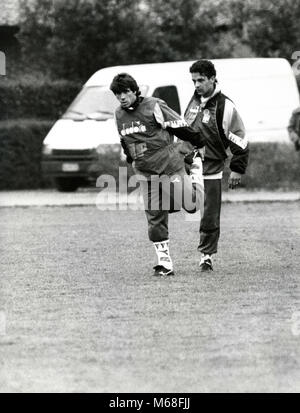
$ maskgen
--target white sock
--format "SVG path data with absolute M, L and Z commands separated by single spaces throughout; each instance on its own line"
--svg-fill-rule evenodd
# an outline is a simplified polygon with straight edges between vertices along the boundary
M 153 242 L 154 245 L 158 260 L 158 264 L 156 265 L 161 265 L 167 269 L 172 270 L 173 270 L 173 265 L 172 260 L 170 256 L 169 249 L 169 240 L 165 240 L 167 241 L 157 242 Z
M 197 157 L 194 157 L 192 165 L 191 164 L 190 174 L 192 182 L 193 183 L 199 184 L 202 186 L 204 186 L 203 177 L 203 164 L 201 159 L 198 155 Z
M 204 260 L 210 259 L 212 262 L 212 255 L 208 254 L 205 254 L 201 253 L 201 259 L 199 265 L 200 265 L 206 261 Z

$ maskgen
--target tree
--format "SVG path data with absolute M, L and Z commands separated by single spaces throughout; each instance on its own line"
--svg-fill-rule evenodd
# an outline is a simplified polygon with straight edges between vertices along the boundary
M 74 0 L 67 2 L 60 0 L 35 0 L 30 2 L 22 1 L 23 21 L 19 35 L 26 67 L 30 66 L 56 77 L 60 77 L 84 80 L 97 70 L 103 67 L 114 65 L 194 59 L 201 57 L 214 57 L 215 43 L 214 20 L 214 13 L 205 9 L 200 0 L 147 0 Z
M 231 0 L 231 4 L 233 20 L 232 21 L 243 41 L 248 44 L 257 56 L 268 57 L 281 57 L 290 59 L 293 52 L 300 49 L 299 34 L 300 6 L 299 2 L 291 0 L 278 0 L 275 2 L 272 0 L 250 0 L 246 1 L 240 0 Z
M 279 56 L 290 58 L 293 52 L 299 49 L 298 34 L 298 22 L 300 18 L 300 3 L 293 0 L 279 0 L 275 3 L 271 0 L 138 0 L 74 0 L 65 2 L 64 0 L 22 0 L 23 17 L 19 37 L 26 67 L 35 68 L 56 78 L 71 78 L 75 80 L 85 80 L 99 68 L 115 65 L 184 60 L 192 60 L 200 58 L 216 58 L 257 56 Z
M 85 79 L 98 69 L 106 66 L 122 64 L 131 64 L 156 59 L 155 46 L 159 41 L 159 34 L 145 17 L 140 8 L 140 0 L 98 0 L 92 1 L 74 0 L 70 3 L 59 0 L 37 0 L 29 6 L 23 1 L 23 20 L 19 36 L 22 47 L 24 59 L 32 65 L 51 73 L 56 77 L 69 77 L 81 79 Z

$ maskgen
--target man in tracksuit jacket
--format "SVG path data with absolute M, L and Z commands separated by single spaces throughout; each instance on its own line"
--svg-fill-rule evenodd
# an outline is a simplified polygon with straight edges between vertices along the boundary
M 203 169 L 205 193 L 204 208 L 204 213 L 200 223 L 200 241 L 198 249 L 201 253 L 200 271 L 209 271 L 213 270 L 212 255 L 216 253 L 220 234 L 221 188 L 221 183 L 225 160 L 227 156 L 226 151 L 229 146 L 233 156 L 230 163 L 231 173 L 229 179 L 229 188 L 233 189 L 241 183 L 241 177 L 245 172 L 248 161 L 249 149 L 244 126 L 241 118 L 233 102 L 221 92 L 216 79 L 216 71 L 213 63 L 207 60 L 201 60 L 196 62 L 189 68 L 195 88 L 195 92 L 186 109 L 185 118 L 188 124 L 201 132 L 206 141 Z
M 168 213 L 178 211 L 182 207 L 188 212 L 193 213 L 197 210 L 203 208 L 204 200 L 204 188 L 202 172 L 202 160 L 197 154 L 201 149 L 195 151 L 196 155 L 191 167 L 191 174 L 187 175 L 184 162 L 184 156 L 180 150 L 180 143 L 174 143 L 174 135 L 185 141 L 189 141 L 192 148 L 204 148 L 205 140 L 199 131 L 195 131 L 180 115 L 175 112 L 162 100 L 152 97 L 141 97 L 137 82 L 128 74 L 122 73 L 114 77 L 110 88 L 120 102 L 120 106 L 115 110 L 115 118 L 123 149 L 129 163 L 132 163 L 133 168 L 138 177 L 144 197 L 145 211 L 148 223 L 148 231 L 149 239 L 153 242 L 159 263 L 155 267 L 154 275 L 173 275 L 173 264 L 169 252 Z
M 288 133 L 291 141 L 294 145 L 296 151 L 300 151 L 300 107 L 297 107 L 292 113 L 292 115 L 289 121 L 288 129 Z

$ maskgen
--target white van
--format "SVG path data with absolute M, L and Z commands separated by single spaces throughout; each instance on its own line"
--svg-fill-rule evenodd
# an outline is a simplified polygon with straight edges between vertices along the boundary
M 166 101 L 170 107 L 182 114 L 195 90 L 188 70 L 194 61 L 177 62 L 110 67 L 97 71 L 86 83 L 66 112 L 54 125 L 44 140 L 42 168 L 45 174 L 54 178 L 58 190 L 73 191 L 86 182 L 95 179 L 100 156 L 107 150 L 114 150 L 120 152 L 119 138 L 113 117 L 114 110 L 118 105 L 118 101 L 108 87 L 116 73 L 127 72 L 137 80 L 143 96 L 156 96 Z M 299 104 L 299 95 L 295 78 L 291 67 L 287 60 L 279 58 L 245 58 L 241 59 L 222 59 L 212 60 L 216 68 L 218 80 L 222 91 L 234 101 L 243 119 L 250 142 L 288 142 L 287 126 L 290 115 Z

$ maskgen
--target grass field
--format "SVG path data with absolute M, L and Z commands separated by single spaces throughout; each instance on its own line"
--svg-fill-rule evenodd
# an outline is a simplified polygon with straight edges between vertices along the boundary
M 198 223 L 185 221 L 182 213 L 170 216 L 170 246 L 176 272 L 175 277 L 158 279 L 151 276 L 155 252 L 146 235 L 147 228 L 143 211 L 98 211 L 96 207 L 18 208 L 0 208 L 1 291 L 0 314 L 0 392 L 284 392 L 300 390 L 300 337 L 297 325 L 297 315 L 300 310 L 299 278 L 300 268 L 300 203 L 272 203 L 266 204 L 223 204 L 220 248 L 213 273 L 205 275 L 198 273 Z

